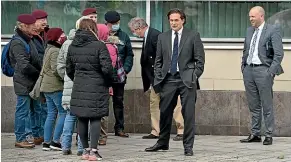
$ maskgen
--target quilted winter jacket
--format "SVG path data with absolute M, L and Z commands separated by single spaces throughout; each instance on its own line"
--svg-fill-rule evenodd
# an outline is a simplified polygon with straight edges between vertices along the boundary
M 64 80 L 64 86 L 62 100 L 62 105 L 65 110 L 71 109 L 70 108 L 70 104 L 71 96 L 73 85 L 73 81 L 67 76 L 66 71 L 66 61 L 68 50 L 69 47 L 73 40 L 75 36 L 76 31 L 75 29 L 71 29 L 69 33 L 68 38 L 63 44 L 59 52 L 59 53 L 57 61 L 57 70 L 59 74 Z

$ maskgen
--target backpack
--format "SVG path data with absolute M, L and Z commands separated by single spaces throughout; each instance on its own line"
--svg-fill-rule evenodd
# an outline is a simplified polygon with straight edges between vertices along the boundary
M 116 62 L 116 66 L 115 64 L 114 70 L 116 67 L 117 77 L 118 83 L 123 83 L 125 81 L 126 77 L 126 73 L 125 73 L 121 59 L 118 54 L 118 47 L 114 44 L 109 42 L 105 42 L 105 44 L 112 44 L 114 47 L 116 51 L 117 55 Z
M 11 41 L 17 39 L 21 41 L 24 45 L 26 50 L 26 53 L 29 54 L 30 52 L 30 48 L 29 44 L 25 43 L 27 42 L 25 41 L 20 37 L 14 35 L 10 41 L 5 45 L 2 51 L 1 60 L 1 66 L 2 72 L 5 76 L 10 77 L 12 77 L 14 74 L 14 70 L 12 66 L 11 65 L 9 58 L 9 50 L 11 43 Z

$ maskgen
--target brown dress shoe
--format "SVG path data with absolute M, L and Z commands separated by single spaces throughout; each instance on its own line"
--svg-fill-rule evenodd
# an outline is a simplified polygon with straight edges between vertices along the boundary
M 177 136 L 172 139 L 175 141 L 183 141 L 183 134 L 177 134 Z
M 38 138 L 34 138 L 34 144 L 37 145 L 41 145 L 42 143 L 43 141 L 44 143 L 44 138 L 42 137 L 36 137 Z
M 118 136 L 128 138 L 130 136 L 128 134 L 122 131 L 117 131 L 119 132 L 115 132 L 115 136 Z
M 35 145 L 30 143 L 26 141 L 22 141 L 24 142 L 15 142 L 15 147 L 22 148 L 34 148 L 35 146 Z
M 106 145 L 106 141 L 108 140 L 105 139 L 100 139 L 98 142 L 99 145 Z

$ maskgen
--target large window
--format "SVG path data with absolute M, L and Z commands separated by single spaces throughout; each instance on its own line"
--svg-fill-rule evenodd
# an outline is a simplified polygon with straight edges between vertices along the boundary
M 79 1 L 75 0 L 65 1 L 56 1 L 40 0 L 36 1 L 1 1 L 2 24 L 1 28 L 2 34 L 13 34 L 13 30 L 15 25 L 17 15 L 21 13 L 29 13 L 34 9 L 42 9 L 48 12 L 49 15 L 48 20 L 51 27 L 60 27 L 64 29 L 67 34 L 71 28 L 75 27 L 75 22 L 80 16 L 84 8 L 91 7 L 95 7 L 98 12 L 98 23 L 104 23 L 104 15 L 106 11 L 115 10 L 121 14 L 121 28 L 127 33 L 132 36 L 127 24 L 131 18 L 138 16 L 147 19 L 150 23 L 151 26 L 161 31 L 165 31 L 169 30 L 169 24 L 166 14 L 172 8 L 180 8 L 185 11 L 187 18 L 186 27 L 198 30 L 203 38 L 243 38 L 246 32 L 246 28 L 250 25 L 249 22 L 248 13 L 251 7 L 258 5 L 264 7 L 266 12 L 266 21 L 269 23 L 279 25 L 282 29 L 284 38 L 291 39 L 291 1 L 284 0 L 280 1 L 272 1 L 268 0 L 264 1 L 234 0 L 225 1 L 219 0 L 216 1 L 212 0 L 203 0 L 197 1 L 191 0 L 179 1 L 143 0 L 133 1 L 125 0 L 121 1 L 114 0 L 100 1 Z M 146 17 L 146 11 L 147 11 L 150 16 Z M 146 5 L 147 2 L 151 5 Z
M 231 1 L 227 2 L 221 1 L 152 1 L 150 11 L 151 9 L 151 26 L 163 31 L 169 30 L 169 23 L 167 18 L 167 14 L 170 9 L 174 8 L 178 8 L 183 9 L 186 15 L 186 27 L 198 30 L 203 38 L 241 38 L 245 36 L 247 27 L 250 26 L 249 21 L 248 14 L 250 9 L 255 6 L 260 6 L 264 7 L 266 14 L 265 18 L 268 23 L 280 25 L 282 28 L 283 33 L 285 38 L 291 38 L 291 2 L 277 2 L 279 1 L 272 2 L 268 1 L 262 2 L 253 2 Z
M 13 30 L 16 23 L 17 16 L 22 13 L 31 13 L 32 10 L 37 9 L 41 9 L 45 10 L 48 14 L 48 22 L 51 27 L 61 27 L 67 34 L 70 29 L 74 28 L 76 20 L 80 17 L 82 11 L 86 8 L 91 7 L 96 7 L 98 14 L 98 23 L 104 23 L 104 15 L 107 11 L 114 10 L 118 11 L 121 16 L 121 27 L 126 33 L 131 34 L 131 33 L 127 25 L 131 18 L 138 16 L 144 18 L 146 14 L 146 10 L 145 1 L 138 2 L 132 1 L 127 2 L 119 1 L 77 1 L 73 0 L 69 1 L 52 1 L 41 0 L 37 1 L 1 1 L 1 23 L 2 21 L 1 32 L 3 34 L 13 34 Z

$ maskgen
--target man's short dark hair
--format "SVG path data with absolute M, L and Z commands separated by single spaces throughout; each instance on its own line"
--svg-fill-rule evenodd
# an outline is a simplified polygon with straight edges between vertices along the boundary
M 184 19 L 184 24 L 186 24 L 186 16 L 184 12 L 182 12 L 184 11 L 178 8 L 173 8 L 175 9 L 171 9 L 168 13 L 167 16 L 169 21 L 170 15 L 175 13 L 180 14 L 180 18 L 183 19 Z

